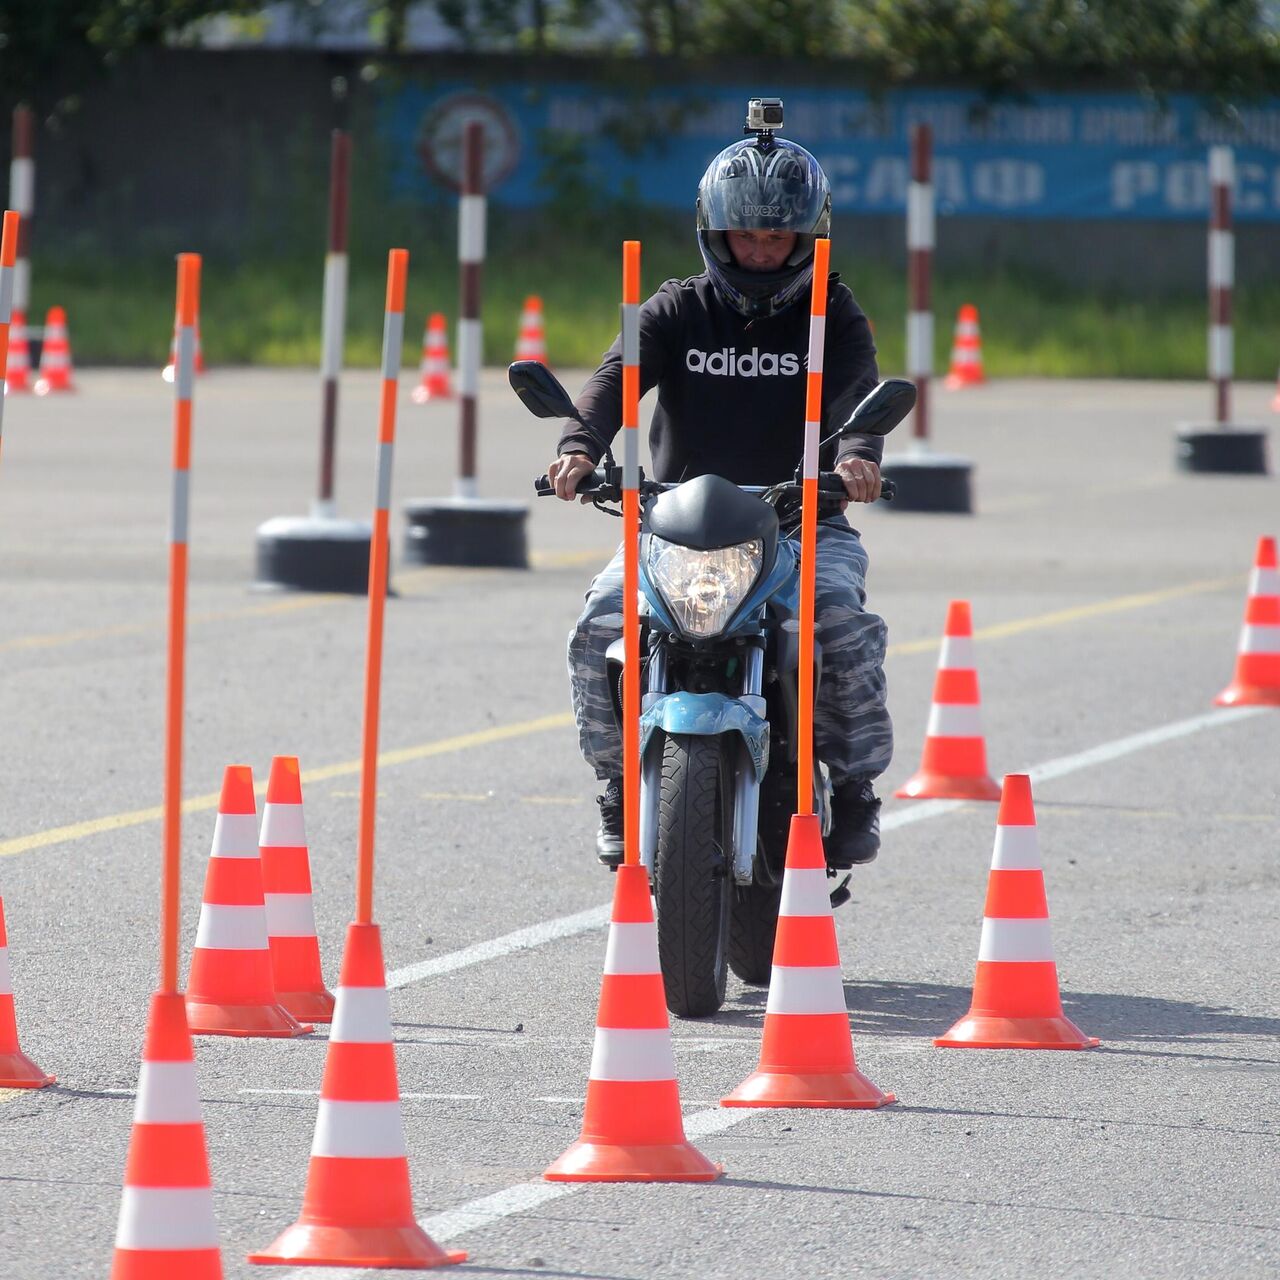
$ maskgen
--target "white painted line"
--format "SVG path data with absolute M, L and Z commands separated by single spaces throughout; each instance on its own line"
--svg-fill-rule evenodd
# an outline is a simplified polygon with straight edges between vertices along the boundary
M 572 915 L 534 925 L 449 954 L 390 971 L 387 976 L 387 989 L 394 990 L 425 979 L 453 972 L 471 965 L 538 947 L 547 943 L 592 931 L 607 924 L 610 916 L 610 904 L 603 904 Z
M 388 986 L 403 986 L 418 980 L 561 938 L 572 936 L 606 924 L 610 910 L 605 906 L 519 931 L 438 959 L 395 971 L 388 978 Z M 1057 778 L 1155 746 L 1267 712 L 1269 707 L 1225 709 L 1196 716 L 1035 766 L 1027 771 L 1035 783 Z M 440 1244 L 594 1184 L 548 1183 L 526 1182 L 421 1220 L 420 1225 Z M 717 1107 L 685 1117 L 685 1135 L 693 1141 L 722 1132 L 765 1109 L 724 1109 Z M 930 801 L 885 815 L 881 829 L 889 830 L 953 812 L 966 804 L 961 801 Z M 355 1280 L 377 1274 L 361 1268 L 326 1272 L 328 1280 Z M 311 1269 L 300 1268 L 288 1273 L 284 1280 L 313 1280 Z M 576 1102 L 580 1099 L 542 1098 L 537 1101 Z

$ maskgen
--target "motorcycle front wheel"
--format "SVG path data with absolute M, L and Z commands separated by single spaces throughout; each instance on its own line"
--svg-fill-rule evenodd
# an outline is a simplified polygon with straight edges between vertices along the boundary
M 729 777 L 719 739 L 687 735 L 670 735 L 664 740 L 657 845 L 654 873 L 660 965 L 668 1010 L 680 1017 L 702 1017 L 714 1014 L 723 1004 L 726 989 L 730 903 L 732 891 L 728 865 L 729 834 L 732 828 Z

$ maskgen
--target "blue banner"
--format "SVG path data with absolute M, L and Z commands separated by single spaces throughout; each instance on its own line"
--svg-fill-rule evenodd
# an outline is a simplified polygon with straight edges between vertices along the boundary
M 901 90 L 874 99 L 864 91 L 766 86 L 715 87 L 697 92 L 665 87 L 633 95 L 604 93 L 600 86 L 556 83 L 477 87 L 461 83 L 401 87 L 385 96 L 381 117 L 382 133 L 397 157 L 396 182 L 401 193 L 429 197 L 456 185 L 461 132 L 466 119 L 480 118 L 486 133 L 486 172 L 492 200 L 519 208 L 545 204 L 554 184 L 571 179 L 643 204 L 692 208 L 697 181 L 711 157 L 741 135 L 747 97 L 767 92 L 783 97 L 787 113 L 783 134 L 812 150 L 830 176 L 835 210 L 851 215 L 902 212 L 908 178 L 908 134 L 911 124 L 928 122 L 934 131 L 934 182 L 939 214 L 993 217 L 1088 219 L 1205 219 L 1209 205 L 1207 153 L 1211 144 L 1233 145 L 1236 159 L 1235 217 L 1242 222 L 1280 221 L 1280 99 L 1270 99 L 1222 119 L 1193 96 L 1174 96 L 1162 110 L 1133 94 L 1043 93 L 1021 103 L 993 103 L 966 91 Z

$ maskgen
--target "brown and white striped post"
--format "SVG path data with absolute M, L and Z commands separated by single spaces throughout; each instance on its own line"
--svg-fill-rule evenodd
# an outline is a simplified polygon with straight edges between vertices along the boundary
M 912 124 L 909 135 L 910 152 L 906 207 L 907 275 L 908 296 L 906 370 L 917 389 L 911 442 L 906 452 L 886 458 L 881 468 L 883 476 L 893 479 L 897 491 L 891 510 L 970 513 L 972 509 L 970 478 L 972 467 L 966 459 L 933 452 L 930 441 L 930 417 L 934 348 L 934 316 L 932 306 L 932 262 L 935 243 L 935 198 L 932 180 L 932 129 L 928 123 Z
M 21 104 L 15 107 L 13 114 L 12 152 L 10 171 L 10 191 L 9 206 L 20 216 L 11 308 L 26 315 L 30 302 L 30 242 L 35 194 L 35 115 L 28 106 Z
M 351 151 L 351 134 L 336 128 L 332 133 L 329 202 L 328 239 L 324 276 L 321 373 L 322 381 L 322 424 L 319 490 L 312 514 L 319 518 L 332 518 L 336 513 L 334 497 L 334 460 L 336 441 L 339 377 L 342 369 L 348 277 L 348 229 Z
M 1214 385 L 1215 421 L 1221 428 L 1230 422 L 1231 382 L 1234 370 L 1234 350 L 1232 320 L 1232 295 L 1234 280 L 1234 240 L 1232 224 L 1232 190 L 1234 182 L 1234 158 L 1232 148 L 1216 145 L 1209 152 L 1210 212 L 1208 247 L 1208 284 L 1209 318 L 1208 365 L 1210 378 Z
M 1208 323 L 1207 341 L 1208 373 L 1213 389 L 1214 419 L 1211 424 L 1181 424 L 1176 438 L 1178 468 L 1195 472 L 1264 474 L 1268 471 L 1266 430 L 1258 425 L 1234 425 L 1231 420 L 1232 381 L 1234 372 L 1233 296 L 1234 284 L 1234 240 L 1232 210 L 1235 169 L 1233 149 L 1227 146 L 1213 146 L 1208 155 L 1209 220 L 1207 254 Z
M 459 210 L 459 279 L 460 299 L 458 335 L 458 355 L 460 402 L 459 470 L 455 485 L 455 497 L 474 500 L 478 495 L 476 454 L 477 448 L 479 375 L 482 357 L 481 283 L 485 249 L 487 209 L 483 186 L 484 139 L 482 122 L 471 119 L 464 127 L 463 152 L 463 184 Z
M 913 421 L 913 448 L 918 452 L 927 451 L 929 439 L 930 382 L 933 371 L 934 323 L 931 294 L 932 258 L 935 242 L 935 200 L 931 174 L 932 164 L 932 132 L 929 124 L 915 124 L 910 133 L 910 178 L 907 190 L 908 310 L 907 323 L 907 373 L 918 389 Z

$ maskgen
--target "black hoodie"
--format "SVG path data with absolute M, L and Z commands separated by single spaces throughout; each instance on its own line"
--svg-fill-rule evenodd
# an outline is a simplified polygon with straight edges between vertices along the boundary
M 749 320 L 721 301 L 706 273 L 684 280 L 669 280 L 640 307 L 640 394 L 658 386 L 658 398 L 649 430 L 654 479 L 674 483 L 712 472 L 738 484 L 770 484 L 791 478 L 803 454 L 810 308 L 795 304 L 776 316 Z M 822 436 L 830 435 L 878 381 L 876 350 L 866 317 L 834 272 L 829 277 L 823 377 Z M 621 426 L 622 365 L 619 337 L 574 403 L 585 420 L 611 442 Z M 852 434 L 824 448 L 819 463 L 828 471 L 839 458 L 856 457 L 879 463 L 883 451 L 880 437 Z M 599 462 L 598 447 L 569 422 L 558 452 L 582 452 Z

